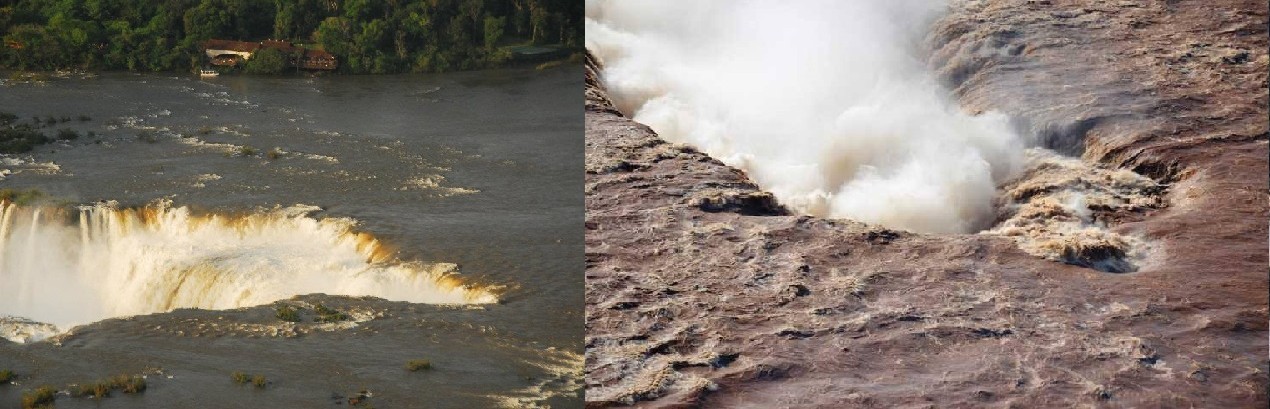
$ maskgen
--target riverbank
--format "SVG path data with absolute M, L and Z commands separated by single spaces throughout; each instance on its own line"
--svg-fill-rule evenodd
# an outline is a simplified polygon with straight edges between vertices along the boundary
M 562 48 L 524 47 L 527 51 L 512 57 L 506 62 L 496 66 L 446 72 L 466 72 L 528 68 L 545 69 L 568 64 L 581 64 L 584 59 L 584 52 Z M 0 86 L 27 83 L 39 83 L 57 79 L 83 79 L 92 78 L 104 73 L 121 72 L 134 72 L 125 70 L 105 70 L 101 71 L 85 70 L 69 70 L 31 71 L 0 68 Z M 305 77 L 336 75 L 398 75 L 411 73 L 397 73 L 357 74 L 329 71 L 292 70 L 275 74 L 247 74 L 236 68 L 228 68 L 212 67 L 218 74 Z M 184 71 L 172 71 L 168 72 L 149 72 L 155 74 L 163 74 L 180 73 Z M 199 74 L 201 69 L 191 69 L 188 73 Z

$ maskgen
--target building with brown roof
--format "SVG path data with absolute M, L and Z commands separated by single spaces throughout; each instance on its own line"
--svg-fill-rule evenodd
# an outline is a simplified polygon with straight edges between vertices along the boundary
M 203 42 L 203 48 L 212 65 L 221 66 L 234 66 L 251 58 L 252 54 L 263 48 L 278 49 L 288 56 L 288 65 L 302 69 L 323 70 L 335 70 L 338 66 L 338 62 L 335 56 L 322 50 L 298 47 L 288 41 L 271 39 L 258 42 L 248 42 L 229 40 L 211 39 Z
M 210 60 L 212 65 L 223 66 L 232 66 L 236 65 L 240 62 L 250 59 L 251 55 L 261 47 L 260 43 L 247 42 L 228 40 L 210 39 L 203 43 L 203 48 L 205 53 Z

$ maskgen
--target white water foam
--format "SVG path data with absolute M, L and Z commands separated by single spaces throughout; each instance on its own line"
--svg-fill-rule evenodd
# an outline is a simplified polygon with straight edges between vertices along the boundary
M 408 302 L 457 304 L 498 302 L 495 294 L 486 288 L 465 284 L 456 277 L 456 265 L 398 261 L 379 241 L 366 234 L 354 232 L 354 220 L 338 218 L 319 219 L 308 216 L 316 208 L 294 207 L 235 216 L 194 214 L 187 208 L 158 204 L 138 209 L 120 209 L 108 203 L 76 209 L 27 207 L 0 202 L 0 315 L 20 316 L 66 328 L 107 318 L 168 311 L 177 308 L 229 309 L 265 304 L 297 295 L 315 293 L 355 296 L 373 296 Z
M 852 1 L 810 0 L 794 2 L 705 0 L 701 1 L 654 0 L 638 1 L 587 0 L 586 45 L 604 64 L 603 80 L 618 108 L 671 142 L 687 143 L 746 172 L 760 185 L 796 211 L 818 216 L 853 219 L 921 232 L 960 233 L 977 231 L 991 224 L 996 186 L 1020 170 L 1023 160 L 1023 144 L 1004 115 L 992 112 L 972 115 L 962 112 L 937 82 L 921 57 L 921 44 L 930 23 L 946 10 L 944 2 L 921 0 Z

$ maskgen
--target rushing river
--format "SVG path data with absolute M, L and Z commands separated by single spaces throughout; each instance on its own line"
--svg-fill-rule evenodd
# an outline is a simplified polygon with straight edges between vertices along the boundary
M 557 406 L 575 406 L 579 394 L 567 391 L 577 379 L 558 375 L 551 386 L 533 383 L 545 372 L 559 373 L 580 362 L 582 326 L 582 129 L 578 66 L 544 70 L 506 70 L 438 75 L 198 78 L 184 75 L 115 73 L 0 86 L 0 110 L 23 118 L 73 118 L 43 129 L 51 135 L 63 127 L 82 134 L 78 139 L 41 146 L 29 154 L 0 156 L 0 188 L 42 190 L 57 203 L 0 208 L 0 314 L 56 325 L 55 333 L 90 323 L 92 336 L 125 338 L 157 350 L 154 365 L 178 375 L 187 364 L 199 377 L 235 369 L 217 367 L 217 359 L 183 356 L 168 349 L 200 340 L 164 341 L 159 334 L 139 335 L 123 321 L 94 321 L 137 314 L 181 315 L 193 308 L 222 310 L 261 305 L 303 294 L 374 296 L 405 304 L 369 299 L 340 299 L 347 305 L 387 306 L 399 318 L 361 323 L 375 333 L 361 338 L 351 330 L 244 348 L 268 355 L 269 348 L 379 349 L 380 355 L 330 363 L 333 372 L 375 372 L 357 363 L 384 359 L 396 371 L 405 358 L 390 353 L 428 339 L 437 344 L 430 354 L 496 358 L 522 368 L 505 377 L 492 362 L 446 373 L 436 368 L 430 385 L 389 373 L 357 379 L 391 394 L 376 399 L 398 406 L 483 406 L 495 402 L 541 403 L 536 392 Z M 54 383 L 76 372 L 57 366 L 58 348 L 49 342 L 0 343 L 0 364 L 30 354 L 50 357 L 36 369 Z M 338 391 L 277 388 L 276 404 L 304 405 L 334 398 Z M 290 369 L 280 357 L 272 376 L 309 386 L 314 369 Z M 465 327 L 464 341 L 437 341 L 437 329 L 452 326 Z M 142 398 L 167 403 L 162 382 Z M 390 391 L 435 390 L 425 401 Z M 102 358 L 98 372 L 121 371 Z M 396 322 L 447 323 L 389 326 Z

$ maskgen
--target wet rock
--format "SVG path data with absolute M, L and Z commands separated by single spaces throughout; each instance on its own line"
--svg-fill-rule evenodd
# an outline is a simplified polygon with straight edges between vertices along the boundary
M 724 190 L 708 190 L 695 192 L 692 196 L 692 200 L 695 206 L 706 212 L 735 212 L 745 215 L 780 215 L 787 214 L 786 210 L 779 204 L 771 193 L 765 192 Z

